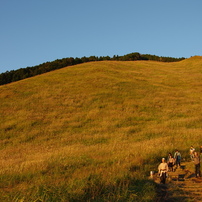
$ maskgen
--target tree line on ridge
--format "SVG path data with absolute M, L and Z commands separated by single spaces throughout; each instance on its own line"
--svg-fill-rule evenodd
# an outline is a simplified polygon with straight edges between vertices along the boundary
M 180 61 L 185 59 L 184 57 L 180 58 L 166 57 L 162 57 L 154 55 L 145 54 L 141 54 L 137 52 L 133 53 L 132 53 L 122 56 L 115 55 L 112 57 L 106 56 L 102 56 L 100 57 L 94 56 L 78 58 L 69 57 L 69 58 L 58 59 L 54 61 L 50 62 L 46 62 L 32 67 L 21 68 L 16 70 L 7 71 L 3 73 L 0 74 L 0 85 L 2 85 L 21 80 L 27 78 L 31 77 L 58 69 L 65 67 L 83 63 L 95 61 L 104 61 L 108 60 L 117 61 L 128 61 L 145 60 L 149 60 L 165 62 L 175 62 Z

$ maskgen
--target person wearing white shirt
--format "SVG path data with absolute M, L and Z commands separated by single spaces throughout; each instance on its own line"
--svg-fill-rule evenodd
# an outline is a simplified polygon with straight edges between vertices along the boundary
M 160 176 L 160 182 L 164 184 L 165 184 L 166 179 L 166 175 L 168 171 L 168 164 L 166 162 L 165 158 L 162 158 L 162 163 L 159 164 L 158 168 L 158 172 Z

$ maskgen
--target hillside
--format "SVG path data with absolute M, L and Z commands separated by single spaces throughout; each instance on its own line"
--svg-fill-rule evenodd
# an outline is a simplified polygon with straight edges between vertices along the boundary
M 186 158 L 190 145 L 198 146 L 202 144 L 202 131 L 201 127 L 202 115 L 202 57 L 194 57 L 178 62 L 168 63 L 149 61 L 104 61 L 85 63 L 65 68 L 6 85 L 0 87 L 0 111 L 1 115 L 0 140 L 1 144 L 0 164 L 1 168 L 0 195 L 1 202 L 17 199 L 27 201 L 52 201 L 107 200 L 116 201 L 123 200 L 140 201 L 144 199 L 152 200 L 156 197 L 155 184 L 146 180 L 150 170 L 154 170 L 162 157 L 178 148 Z
M 149 60 L 165 62 L 175 62 L 180 61 L 186 59 L 184 58 L 179 58 L 165 57 L 161 56 L 161 57 L 155 55 L 145 54 L 141 54 L 137 52 L 132 52 L 134 53 L 127 54 L 123 56 L 114 55 L 112 58 L 108 56 L 103 56 L 99 57 L 95 56 L 86 57 L 78 58 L 71 58 L 73 57 L 68 58 L 58 59 L 54 61 L 50 62 L 46 62 L 32 67 L 22 68 L 16 70 L 8 71 L 5 72 L 0 74 L 0 85 L 2 85 L 21 80 L 49 72 L 54 70 L 63 68 L 69 66 L 75 65 L 88 62 L 103 61 L 110 61 L 108 60 L 117 61 L 130 61 L 145 60 Z

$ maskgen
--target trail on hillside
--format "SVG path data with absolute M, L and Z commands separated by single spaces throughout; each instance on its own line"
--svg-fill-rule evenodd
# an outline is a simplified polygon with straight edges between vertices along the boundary
M 164 184 L 160 184 L 160 179 L 156 173 L 154 176 L 154 180 L 158 185 L 158 197 L 156 201 L 157 202 L 172 202 L 176 201 L 180 202 L 181 201 L 186 202 L 191 201 L 195 202 L 202 201 L 202 178 L 196 178 L 194 173 L 194 166 L 192 162 L 183 162 L 183 164 L 181 164 L 181 167 L 177 169 L 173 172 L 168 172 L 168 176 L 165 186 Z M 193 167 L 193 169 L 190 169 L 190 167 Z

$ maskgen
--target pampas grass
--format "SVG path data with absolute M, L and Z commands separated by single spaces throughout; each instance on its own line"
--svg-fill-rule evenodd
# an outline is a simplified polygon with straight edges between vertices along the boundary
M 180 150 L 184 158 L 188 155 L 190 145 L 200 146 L 201 142 L 201 99 L 202 93 L 201 88 L 202 74 L 201 70 L 202 62 L 200 57 L 194 57 L 183 61 L 174 63 L 167 63 L 147 61 L 124 62 L 112 61 L 92 62 L 65 68 L 6 85 L 0 87 L 1 124 L 0 135 L 1 146 L 0 163 L 0 197 L 1 201 L 113 201 L 153 201 L 156 196 L 154 183 L 148 180 L 149 171 L 156 169 L 161 157 L 166 157 L 168 152 L 173 152 L 176 148 Z

